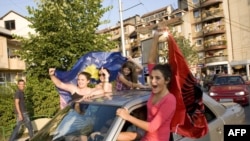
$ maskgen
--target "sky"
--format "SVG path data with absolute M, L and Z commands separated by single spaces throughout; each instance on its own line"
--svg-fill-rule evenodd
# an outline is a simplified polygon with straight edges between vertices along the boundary
M 147 13 L 158 9 L 169 5 L 172 5 L 175 10 L 177 7 L 177 0 L 121 0 L 122 10 L 123 8 L 122 17 L 124 19 L 126 19 L 135 15 L 139 15 L 142 16 L 142 15 Z M 26 7 L 29 6 L 36 7 L 35 1 L 33 0 L 0 0 L 0 17 L 4 16 L 7 13 L 11 10 L 12 10 L 24 16 L 28 16 L 28 13 Z M 102 4 L 103 4 L 104 7 L 108 6 L 113 5 L 113 9 L 105 13 L 103 17 L 101 18 L 104 20 L 108 20 L 111 22 L 110 23 L 103 25 L 100 26 L 99 29 L 102 29 L 116 25 L 117 22 L 120 21 L 119 6 L 119 0 L 103 0 Z

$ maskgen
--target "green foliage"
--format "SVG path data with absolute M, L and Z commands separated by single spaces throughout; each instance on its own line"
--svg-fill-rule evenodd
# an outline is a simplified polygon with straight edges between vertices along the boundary
M 174 32 L 174 35 L 176 42 L 178 45 L 183 55 L 187 61 L 189 65 L 194 64 L 196 63 L 198 59 L 198 55 L 196 50 L 194 46 L 192 44 L 191 46 L 190 40 L 189 40 L 182 36 L 176 36 Z
M 10 135 L 10 134 L 12 130 L 12 124 L 13 126 L 16 122 L 16 120 L 14 112 L 14 94 L 17 86 L 10 83 L 5 84 L 7 85 L 1 86 L 0 87 L 0 122 L 0 127 L 1 125 L 0 132 L 0 140 L 5 140 L 3 139 L 7 136 L 5 135 Z
M 22 41 L 22 49 L 19 53 L 23 59 L 27 62 L 28 67 L 27 69 L 29 74 L 35 75 L 39 77 L 47 77 L 47 71 L 49 67 L 55 67 L 62 70 L 70 70 L 80 57 L 85 54 L 91 51 L 108 51 L 115 47 L 113 42 L 108 39 L 108 35 L 95 34 L 97 28 L 101 22 L 99 21 L 103 14 L 111 8 L 109 7 L 102 9 L 101 0 L 90 0 L 86 1 L 78 0 L 70 1 L 72 0 L 62 0 L 48 1 L 43 0 L 38 3 L 37 9 L 31 8 L 33 7 L 28 7 L 29 14 L 33 16 L 27 18 L 33 24 L 29 26 L 35 29 L 37 34 L 30 34 L 29 39 L 18 37 L 16 37 Z
M 9 126 L 10 124 L 14 124 L 16 122 L 14 112 L 14 95 L 16 87 L 15 85 L 9 83 L 5 86 L 0 86 L 1 91 L 0 92 L 0 124 L 2 126 Z
M 103 22 L 99 21 L 103 14 L 108 11 L 112 7 L 103 8 L 101 4 L 102 0 L 73 0 L 41 0 L 37 2 L 37 8 L 31 7 L 27 7 L 30 17 L 26 18 L 32 23 L 30 26 L 36 33 L 30 33 L 28 38 L 17 36 L 14 37 L 19 40 L 20 40 L 22 49 L 16 52 L 25 61 L 27 66 L 26 71 L 26 79 L 27 79 L 25 92 L 26 104 L 31 117 L 42 115 L 48 115 L 52 116 L 59 110 L 59 95 L 48 75 L 48 70 L 51 66 L 61 70 L 70 70 L 80 57 L 91 51 L 109 51 L 115 47 L 114 42 L 112 42 L 108 39 L 108 35 L 100 34 L 96 34 L 97 27 Z M 4 126 L 15 122 L 15 116 L 13 112 L 13 93 L 8 92 L 5 94 L 1 94 L 0 116 L 1 118 L 0 123 Z
M 36 77 L 31 76 L 29 77 L 28 77 L 27 81 L 26 90 L 25 88 L 26 102 L 27 108 L 30 113 L 31 118 L 32 117 L 36 116 L 43 115 L 53 116 L 59 109 L 59 97 L 58 93 L 55 88 L 55 87 L 49 79 L 40 79 L 40 80 Z

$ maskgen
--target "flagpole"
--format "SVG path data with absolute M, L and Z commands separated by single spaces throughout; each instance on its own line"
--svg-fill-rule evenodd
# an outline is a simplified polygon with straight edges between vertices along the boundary
M 119 7 L 120 21 L 121 35 L 121 41 L 122 53 L 125 58 L 126 56 L 125 41 L 124 32 L 123 20 L 122 13 L 122 9 L 121 0 L 119 0 Z

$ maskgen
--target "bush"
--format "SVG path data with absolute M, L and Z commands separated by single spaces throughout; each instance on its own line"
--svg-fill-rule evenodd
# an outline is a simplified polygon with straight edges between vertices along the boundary
M 55 114 L 59 109 L 59 97 L 58 93 L 55 88 L 54 84 L 52 83 L 50 79 L 45 79 L 39 80 L 38 78 L 34 77 L 27 77 L 26 87 L 25 92 L 25 103 L 31 119 L 33 119 L 33 117 L 37 117 L 42 115 L 47 116 L 54 116 Z M 15 84 L 7 84 L 7 86 L 1 86 L 0 89 L 1 89 L 0 96 L 0 125 L 2 126 L 0 130 L 6 130 L 8 132 L 4 134 L 10 135 L 11 130 L 7 130 L 7 129 L 11 129 L 16 122 L 16 117 L 14 111 L 14 94 L 17 88 Z M 2 135 L 3 138 L 3 131 L 0 131 L 0 140 Z
M 6 86 L 0 86 L 0 105 L 0 126 L 1 124 L 0 133 L 0 139 L 3 138 L 3 131 L 1 130 L 5 130 L 4 128 L 6 128 L 6 130 L 4 133 L 8 135 L 10 134 L 11 130 L 8 130 L 7 129 L 12 127 L 12 125 L 16 123 L 14 112 L 14 102 L 13 97 L 14 91 L 16 87 L 14 84 L 9 83 L 8 82 Z

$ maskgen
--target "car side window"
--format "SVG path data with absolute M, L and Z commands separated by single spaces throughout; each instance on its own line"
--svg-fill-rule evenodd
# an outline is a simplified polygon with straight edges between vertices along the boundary
M 216 120 L 216 117 L 214 113 L 205 105 L 205 113 L 204 113 L 207 121 L 208 123 L 214 120 L 215 118 Z
M 144 136 L 145 132 L 143 129 L 141 129 L 127 121 L 126 121 L 117 139 L 118 140 L 128 140 L 129 137 L 129 140 L 134 140 L 138 141 Z M 130 114 L 137 118 L 138 118 L 145 121 L 147 118 L 147 109 L 145 104 L 143 107 L 140 107 L 132 111 Z M 131 139 L 131 132 L 137 135 L 134 137 L 136 138 L 132 137 Z

